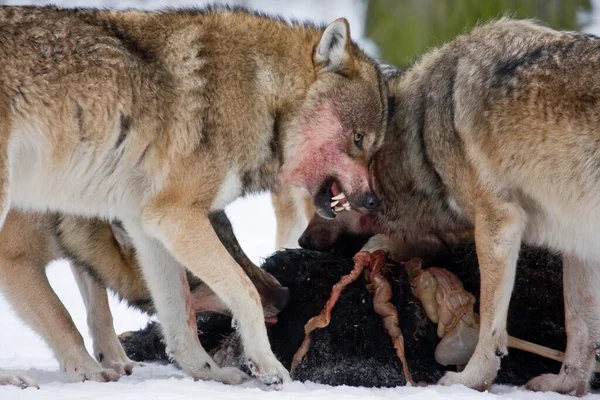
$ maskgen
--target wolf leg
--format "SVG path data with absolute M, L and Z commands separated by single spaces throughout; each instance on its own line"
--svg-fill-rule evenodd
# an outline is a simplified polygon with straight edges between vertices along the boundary
M 106 288 L 101 286 L 88 274 L 84 272 L 83 268 L 72 266 L 73 273 L 83 298 L 87 314 L 87 322 L 93 341 L 94 356 L 102 367 L 112 369 L 122 375 L 130 375 L 134 367 L 140 366 L 143 364 L 130 360 L 127 356 L 118 338 L 113 326 L 113 320 L 108 301 L 108 297 Z
M 567 333 L 567 347 L 564 361 L 559 374 L 545 374 L 533 379 L 527 384 L 527 388 L 536 391 L 553 391 L 566 394 L 574 392 L 577 396 L 582 396 L 588 393 L 590 378 L 595 365 L 595 355 L 596 349 L 600 342 L 600 262 L 584 261 L 573 255 L 563 255 L 563 287 L 565 302 L 565 321 Z
M 16 373 L 0 373 L 0 386 L 7 385 L 11 385 L 16 386 L 22 388 L 33 387 L 40 388 L 36 381 L 26 375 L 14 372 Z
M 236 384 L 240 383 L 247 379 L 246 374 L 236 368 L 219 368 L 201 345 L 198 338 L 195 312 L 192 306 L 192 300 L 186 272 L 180 263 L 174 259 L 161 242 L 151 237 L 147 236 L 140 224 L 134 221 L 123 221 L 124 227 L 131 237 L 136 248 L 144 275 L 151 293 L 167 346 L 167 351 L 178 363 L 185 372 L 195 379 L 220 381 L 225 383 Z M 197 247 L 202 244 L 201 240 L 195 241 L 189 240 L 190 245 Z
M 211 288 L 232 312 L 234 318 L 239 324 L 241 337 L 251 370 L 256 377 L 268 384 L 286 382 L 291 380 L 287 371 L 274 355 L 268 340 L 260 298 L 256 288 L 247 275 L 222 245 L 206 214 L 202 210 L 191 207 L 168 207 L 159 209 L 155 208 L 146 210 L 147 214 L 146 227 L 153 236 L 158 238 L 177 259 Z
M 10 175 L 9 144 L 11 132 L 11 115 L 8 100 L 1 96 L 0 97 L 0 229 L 2 229 L 10 208 Z
M 461 384 L 474 389 L 485 390 L 490 387 L 500 367 L 500 358 L 507 353 L 507 340 L 506 323 L 510 298 L 514 284 L 517 260 L 526 219 L 523 212 L 517 205 L 505 203 L 489 205 L 476 211 L 475 230 L 476 247 L 481 277 L 480 313 L 481 323 L 478 343 L 474 353 L 464 370 L 459 373 L 449 372 L 438 382 L 443 385 Z
M 19 316 L 43 338 L 53 350 L 58 360 L 61 369 L 66 372 L 70 380 L 74 382 L 89 380 L 101 382 L 114 381 L 118 380 L 120 375 L 114 371 L 101 368 L 98 364 L 89 354 L 85 348 L 83 340 L 66 309 L 52 289 L 45 274 L 45 266 L 48 260 L 33 260 L 21 255 L 11 258 L 6 257 L 6 253 L 1 255 L 0 288 Z M 32 382 L 15 376 L 6 382 L 13 384 L 20 380 L 20 385 L 28 385 Z
M 233 258 L 242 268 L 254 285 L 260 295 L 265 316 L 272 316 L 278 314 L 285 306 L 289 299 L 289 289 L 283 286 L 271 275 L 261 268 L 255 265 L 247 256 L 241 247 L 233 231 L 233 228 L 224 210 L 218 210 L 208 215 L 212 226 L 221 242 Z

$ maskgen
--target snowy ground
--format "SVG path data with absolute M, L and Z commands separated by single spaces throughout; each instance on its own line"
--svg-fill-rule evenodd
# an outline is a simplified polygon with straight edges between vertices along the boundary
M 0 294 L 0 370 L 22 370 L 36 379 L 42 388 L 22 390 L 12 387 L 0 387 L 0 399 L 62 399 L 102 399 L 119 396 L 129 399 L 167 398 L 172 399 L 208 398 L 217 400 L 262 398 L 269 399 L 297 399 L 310 397 L 315 400 L 335 398 L 344 399 L 389 399 L 401 397 L 408 399 L 482 399 L 499 397 L 514 399 L 557 399 L 563 397 L 555 394 L 539 394 L 526 392 L 518 388 L 494 386 L 492 393 L 480 393 L 461 387 L 400 388 L 384 389 L 333 387 L 308 383 L 294 383 L 287 386 L 281 391 L 264 391 L 251 382 L 238 388 L 210 382 L 194 382 L 172 366 L 150 365 L 135 370 L 133 376 L 123 377 L 118 383 L 67 383 L 66 378 L 58 369 L 58 365 L 45 343 L 16 317 Z M 359 40 L 368 50 L 373 51 L 374 47 L 363 39 L 364 4 L 358 0 L 304 0 L 300 1 L 280 0 L 241 0 L 230 2 L 294 18 L 327 21 L 343 16 L 349 19 L 355 39 Z M 254 261 L 259 262 L 274 251 L 275 222 L 268 196 L 264 195 L 237 201 L 227 209 L 241 244 Z M 48 274 L 52 285 L 70 312 L 78 328 L 84 335 L 87 347 L 91 350 L 91 340 L 87 332 L 83 304 L 67 263 L 59 260 L 49 267 Z M 65 6 L 88 6 L 153 8 L 170 5 L 195 6 L 205 2 L 190 0 L 171 1 L 117 0 L 105 0 L 5 1 L 0 0 L 0 4 L 40 4 L 52 3 Z M 112 297 L 111 302 L 117 332 L 138 329 L 146 324 L 148 317 L 127 308 Z M 591 33 L 600 33 L 600 0 L 595 0 L 595 7 L 592 18 L 593 24 L 587 28 Z M 600 395 L 591 395 L 590 398 L 600 399 Z

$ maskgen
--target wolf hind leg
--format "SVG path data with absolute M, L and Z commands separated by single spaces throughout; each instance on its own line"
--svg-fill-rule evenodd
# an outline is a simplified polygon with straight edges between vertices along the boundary
M 585 261 L 572 254 L 563 255 L 563 287 L 565 303 L 565 320 L 567 335 L 567 346 L 564 361 L 559 374 L 545 374 L 537 377 L 528 382 L 526 386 L 530 390 L 546 392 L 551 391 L 565 394 L 574 393 L 578 396 L 582 396 L 588 393 L 590 379 L 594 368 L 596 348 L 600 343 L 600 261 Z
M 87 322 L 93 341 L 94 356 L 100 365 L 104 368 L 111 369 L 122 375 L 131 375 L 133 368 L 144 365 L 128 358 L 120 342 L 114 329 L 112 316 L 108 300 L 107 290 L 80 267 L 73 265 L 72 270 L 77 283 L 83 298 L 87 315 Z
M 34 387 L 39 389 L 39 386 L 36 381 L 32 378 L 28 376 L 21 373 L 13 372 L 15 373 L 0 373 L 0 386 L 11 385 L 16 386 L 22 388 Z
M 113 371 L 102 369 L 85 349 L 84 341 L 63 304 L 52 289 L 45 273 L 45 267 L 53 258 L 47 233 L 42 226 L 38 231 L 40 221 L 28 214 L 12 212 L 8 216 L 0 235 L 0 290 L 19 316 L 42 337 L 54 352 L 61 368 L 68 376 L 71 381 L 79 381 L 92 380 L 100 382 L 117 381 L 120 375 Z M 14 375 L 3 381 L 13 384 L 30 385 L 28 380 Z
M 2 229 L 10 208 L 10 171 L 9 148 L 9 143 L 11 134 L 12 126 L 10 111 L 7 100 L 0 96 L 0 229 Z

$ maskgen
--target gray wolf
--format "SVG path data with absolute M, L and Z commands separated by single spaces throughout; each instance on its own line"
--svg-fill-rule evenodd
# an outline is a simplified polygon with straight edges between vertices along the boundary
M 319 214 L 333 216 L 330 198 L 344 192 L 354 208 L 373 209 L 378 202 L 369 185 L 368 165 L 382 142 L 387 122 L 387 87 L 375 64 L 351 41 L 348 23 L 341 18 L 325 28 L 291 23 L 238 9 L 215 9 L 148 12 L 1 6 L 0 12 L 0 223 L 11 208 L 120 220 L 133 243 L 168 344 L 168 351 L 190 377 L 238 384 L 248 376 L 234 368 L 219 368 L 197 340 L 195 318 L 185 267 L 209 286 L 237 320 L 252 374 L 264 382 L 278 384 L 289 380 L 289 375 L 269 347 L 259 295 L 251 281 L 219 241 L 208 216 L 241 195 L 293 185 L 307 189 Z
M 152 315 L 156 312 L 130 238 L 117 221 L 109 223 L 97 219 L 68 216 L 52 213 L 39 213 L 10 210 L 0 234 L 0 288 L 17 313 L 46 341 L 55 354 L 61 368 L 72 381 L 94 380 L 103 382 L 117 380 L 122 374 L 129 374 L 139 364 L 129 359 L 124 352 L 113 327 L 112 317 L 108 302 L 107 287 L 130 305 Z M 241 250 L 224 211 L 216 211 L 209 215 L 213 227 L 222 244 L 242 267 L 258 291 L 267 321 L 272 321 L 289 300 L 289 290 L 283 287 L 269 274 L 254 265 Z M 45 268 L 51 261 L 60 258 L 69 259 L 87 311 L 87 322 L 93 342 L 93 359 L 87 351 L 81 336 L 65 308 L 50 286 L 45 274 Z M 191 306 L 195 312 L 211 311 L 226 315 L 231 313 L 206 284 L 186 270 L 191 296 Z M 7 374 L 0 378 L 6 384 L 37 386 L 35 382 L 27 376 Z
M 448 373 L 439 383 L 447 385 L 460 383 L 472 388 L 487 389 L 494 380 L 507 346 L 506 320 L 521 243 L 541 245 L 563 254 L 565 315 L 568 336 L 567 355 L 560 373 L 543 375 L 530 381 L 526 387 L 535 390 L 582 394 L 587 392 L 600 336 L 600 253 L 598 229 L 600 215 L 599 156 L 600 87 L 597 81 L 600 40 L 594 36 L 571 32 L 559 32 L 532 22 L 501 19 L 478 27 L 447 44 L 426 54 L 409 69 L 390 80 L 390 123 L 385 145 L 374 163 L 374 187 L 381 201 L 380 207 L 370 214 L 371 233 L 386 233 L 392 237 L 392 246 L 402 247 L 426 237 L 443 244 L 446 233 L 474 235 L 481 272 L 481 331 L 475 352 L 465 370 L 459 373 Z

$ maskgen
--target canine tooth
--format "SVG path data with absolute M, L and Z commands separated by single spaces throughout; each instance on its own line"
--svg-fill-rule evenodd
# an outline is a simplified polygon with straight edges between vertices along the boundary
M 345 194 L 342 191 L 341 193 L 334 197 L 332 197 L 332 200 L 340 200 L 346 198 Z
M 344 208 L 346 207 L 338 205 L 334 207 L 334 210 L 338 212 L 346 209 Z
M 344 206 L 346 210 L 350 211 L 351 209 L 350 203 L 346 203 L 342 206 Z
M 337 201 L 332 201 L 330 205 L 332 206 L 330 207 L 335 207 L 337 204 L 338 206 L 339 200 L 335 200 Z

